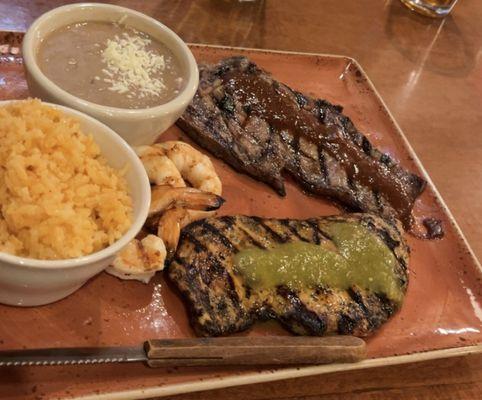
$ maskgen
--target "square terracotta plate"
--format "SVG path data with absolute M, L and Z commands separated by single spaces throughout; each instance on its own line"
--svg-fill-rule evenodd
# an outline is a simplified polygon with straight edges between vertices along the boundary
M 447 234 L 442 240 L 426 241 L 408 237 L 412 251 L 409 288 L 402 310 L 368 340 L 369 359 L 360 363 L 271 370 L 243 368 L 150 369 L 141 364 L 62 367 L 2 368 L 0 375 L 0 399 L 28 399 L 41 395 L 49 398 L 85 396 L 98 399 L 150 397 L 316 374 L 445 357 L 482 351 L 482 271 L 455 222 L 430 182 L 428 188 L 417 203 L 415 214 L 432 216 L 442 220 Z M 193 337 L 183 303 L 160 273 L 149 285 L 122 281 L 101 273 L 69 298 L 51 305 L 34 308 L 20 308 L 0 306 L 0 349 L 72 346 L 134 345 L 150 338 Z M 345 112 L 376 146 L 398 160 L 407 168 L 429 179 L 390 113 L 364 72 L 354 59 L 338 56 L 289 53 L 192 45 L 192 50 L 199 61 L 215 62 L 221 58 L 237 54 L 247 55 L 281 81 L 299 90 L 344 106 Z M 227 201 L 220 214 L 242 213 L 274 217 L 310 217 L 341 212 L 325 200 L 306 195 L 293 183 L 288 180 L 286 198 L 279 197 L 267 186 L 235 172 L 220 160 L 215 160 L 215 165 L 224 185 L 224 196 Z M 2 98 L 26 98 L 28 94 L 22 71 L 21 58 L 4 56 L 0 64 L 0 74 L 3 80 Z M 274 324 L 258 325 L 249 335 L 288 334 Z M 162 138 L 185 138 L 180 130 L 174 126 Z

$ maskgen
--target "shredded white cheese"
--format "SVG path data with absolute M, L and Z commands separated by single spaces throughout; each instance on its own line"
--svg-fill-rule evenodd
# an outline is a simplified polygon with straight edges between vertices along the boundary
M 165 61 L 163 56 L 155 53 L 146 48 L 152 42 L 147 38 L 139 36 L 132 36 L 124 32 L 121 37 L 115 36 L 114 40 L 107 40 L 106 46 L 102 54 L 102 60 L 107 66 L 101 71 L 106 77 L 102 80 L 110 85 L 107 89 L 122 94 L 136 90 L 138 97 L 143 98 L 148 95 L 155 96 L 159 96 L 165 88 L 165 86 L 162 80 L 153 76 L 165 69 Z

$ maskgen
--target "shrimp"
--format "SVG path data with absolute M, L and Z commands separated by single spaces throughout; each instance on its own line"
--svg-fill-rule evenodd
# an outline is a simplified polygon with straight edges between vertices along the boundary
M 158 223 L 158 230 L 157 234 L 163 241 L 167 250 L 168 258 L 171 258 L 177 248 L 180 236 L 181 230 L 190 223 L 198 220 L 210 217 L 215 215 L 216 211 L 191 210 L 184 208 L 173 208 L 164 212 L 161 216 Z
M 105 270 L 110 274 L 122 279 L 137 280 L 146 283 L 154 276 L 156 272 L 164 268 L 167 253 L 163 240 L 157 236 L 149 234 L 141 240 L 135 239 L 128 243 L 126 247 L 119 252 L 111 265 Z
M 212 193 L 204 192 L 198 189 L 188 187 L 182 188 L 174 188 L 166 185 L 153 187 L 151 191 L 151 204 L 149 212 L 149 216 L 151 217 L 160 213 L 174 206 L 198 210 L 203 210 L 207 211 L 217 209 L 224 203 L 224 199 L 221 197 Z
M 175 187 L 185 187 L 186 185 L 179 171 L 173 162 L 167 157 L 163 148 L 153 145 L 155 146 L 140 146 L 135 148 L 135 150 L 142 162 L 149 178 L 150 182 L 157 185 L 169 185 Z
M 189 144 L 179 141 L 167 141 L 152 146 L 164 149 L 166 155 L 174 164 L 183 178 L 189 182 L 192 186 L 202 191 L 213 193 L 220 196 L 222 192 L 222 184 L 209 157 L 197 150 Z
M 145 227 L 152 232 L 157 230 L 157 235 L 150 234 L 140 240 L 135 238 L 118 254 L 111 266 L 106 269 L 107 272 L 122 279 L 136 279 L 146 283 L 153 277 L 156 271 L 163 270 L 167 254 L 166 245 L 171 256 L 174 252 L 178 243 L 181 229 L 191 222 L 211 216 L 225 201 L 219 196 L 223 187 L 209 158 L 184 142 L 171 141 L 150 146 L 141 146 L 134 148 L 145 168 L 150 181 L 154 185 L 151 190 L 151 206 Z M 185 178 L 193 187 L 186 187 Z

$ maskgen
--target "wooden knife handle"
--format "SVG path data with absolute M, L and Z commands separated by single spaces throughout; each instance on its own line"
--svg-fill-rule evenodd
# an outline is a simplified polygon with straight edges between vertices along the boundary
M 366 354 L 365 342 L 359 338 L 350 336 L 309 337 L 295 336 L 260 336 L 256 337 L 234 337 L 183 339 L 149 340 L 145 344 L 145 348 L 148 359 L 147 364 L 152 367 L 171 366 L 208 366 L 231 365 L 285 365 L 308 364 L 322 364 L 338 362 L 355 362 L 365 358 Z

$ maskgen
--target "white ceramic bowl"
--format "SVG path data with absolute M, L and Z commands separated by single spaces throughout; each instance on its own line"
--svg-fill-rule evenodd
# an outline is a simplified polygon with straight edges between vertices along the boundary
M 111 129 L 93 118 L 74 110 L 56 105 L 48 104 L 53 107 L 61 110 L 66 114 L 76 117 L 81 122 L 81 128 L 84 133 L 88 132 L 92 134 L 108 164 L 117 169 L 123 168 L 128 163 L 128 169 L 126 177 L 130 193 L 133 200 L 133 222 L 129 230 L 117 241 L 108 247 L 93 254 L 78 258 L 63 260 L 39 260 L 20 257 L 0 252 L 0 303 L 23 306 L 33 306 L 47 304 L 64 298 L 82 286 L 86 281 L 106 268 L 114 258 L 116 253 L 135 237 L 142 227 L 147 217 L 150 204 L 150 185 L 145 169 L 137 156 L 130 146 Z M 10 102 L 2 101 L 0 107 Z
M 113 5 L 93 3 L 81 3 L 59 7 L 47 12 L 34 21 L 28 30 L 23 40 L 22 50 L 28 85 L 31 95 L 46 101 L 67 106 L 76 109 L 92 116 L 109 126 L 126 140 L 131 145 L 151 144 L 180 117 L 192 99 L 197 89 L 199 78 L 197 64 L 191 52 L 184 42 L 171 30 L 154 19 L 143 14 L 129 9 Z M 103 106 L 81 99 L 67 92 L 47 78 L 41 71 L 36 60 L 39 47 L 45 37 L 54 30 L 73 23 L 84 21 L 118 21 L 125 16 L 124 23 L 129 26 L 146 33 L 165 44 L 179 61 L 186 75 L 185 88 L 172 100 L 160 106 L 144 109 L 125 109 Z

